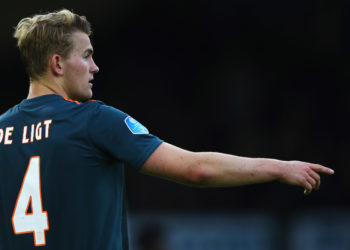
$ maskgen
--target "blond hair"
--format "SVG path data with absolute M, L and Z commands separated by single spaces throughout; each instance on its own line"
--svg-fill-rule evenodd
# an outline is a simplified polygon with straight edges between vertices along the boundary
M 66 9 L 63 9 L 59 11 L 41 15 L 36 15 L 32 17 L 23 18 L 18 24 L 15 29 L 14 36 L 17 40 L 17 44 L 20 52 L 21 57 L 26 67 L 27 72 L 31 80 L 36 80 L 46 72 L 50 58 L 54 54 L 58 54 L 64 58 L 66 58 L 73 47 L 72 33 L 76 31 L 81 31 L 90 36 L 91 34 L 91 27 L 85 16 L 80 16 Z

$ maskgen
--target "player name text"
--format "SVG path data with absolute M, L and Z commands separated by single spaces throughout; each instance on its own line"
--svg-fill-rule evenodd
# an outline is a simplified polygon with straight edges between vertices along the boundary
M 22 141 L 21 139 L 22 144 L 31 143 L 42 140 L 44 138 L 49 138 L 50 126 L 52 122 L 52 120 L 46 120 L 43 122 L 39 122 L 35 124 L 27 125 L 24 126 L 22 130 Z M 14 132 L 15 134 L 15 129 L 12 125 L 12 127 L 0 128 L 0 144 L 9 145 L 13 144 L 13 139 L 12 139 Z

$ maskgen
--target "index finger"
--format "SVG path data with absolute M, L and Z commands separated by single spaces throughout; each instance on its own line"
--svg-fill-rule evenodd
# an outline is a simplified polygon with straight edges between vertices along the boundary
M 331 175 L 334 174 L 334 170 L 330 168 L 322 166 L 323 165 L 315 164 L 310 164 L 310 168 L 315 171 L 317 172 Z

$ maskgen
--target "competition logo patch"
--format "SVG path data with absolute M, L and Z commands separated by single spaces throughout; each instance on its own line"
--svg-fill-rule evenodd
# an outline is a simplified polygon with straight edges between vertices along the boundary
M 145 127 L 140 123 L 131 117 L 129 115 L 126 119 L 125 117 L 125 122 L 130 131 L 134 134 L 148 134 L 149 132 L 146 127 Z

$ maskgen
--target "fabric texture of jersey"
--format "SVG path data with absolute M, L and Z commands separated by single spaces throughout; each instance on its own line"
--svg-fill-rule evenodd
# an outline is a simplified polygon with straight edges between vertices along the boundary
M 99 101 L 89 101 L 81 103 L 66 100 L 57 95 L 46 95 L 30 99 L 26 99 L 0 116 L 0 250 L 48 249 L 53 250 L 128 250 L 125 195 L 124 164 L 137 171 L 154 151 L 162 142 L 159 138 L 147 133 L 132 133 L 125 121 L 128 115 Z M 41 246 L 34 246 L 34 232 L 19 233 L 15 234 L 13 222 L 14 209 L 18 206 L 18 197 L 28 169 L 30 160 L 35 158 L 40 160 L 40 188 L 42 203 L 42 210 L 47 212 L 48 228 L 44 233 L 45 245 Z M 35 199 L 31 197 L 26 214 L 30 214 Z

